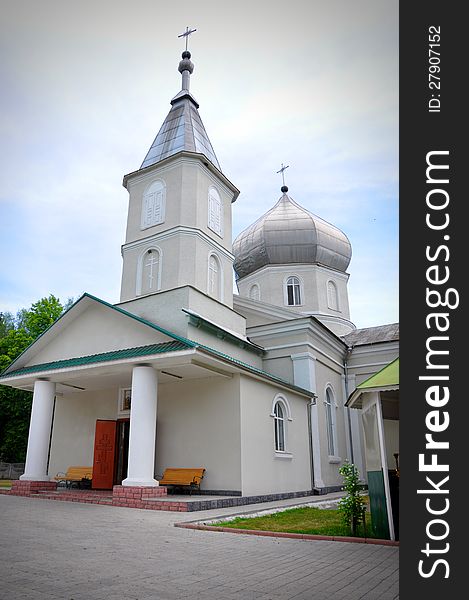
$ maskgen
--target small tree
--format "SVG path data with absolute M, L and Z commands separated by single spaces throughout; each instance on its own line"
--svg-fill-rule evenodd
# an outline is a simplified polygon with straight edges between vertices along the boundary
M 360 493 L 361 487 L 359 481 L 359 472 L 356 466 L 352 463 L 346 461 L 339 470 L 339 474 L 344 478 L 343 490 L 347 491 L 347 495 L 338 502 L 338 510 L 342 513 L 342 517 L 345 524 L 351 527 L 352 536 L 357 536 L 357 530 L 359 522 L 365 522 L 365 516 L 366 506 L 364 497 Z

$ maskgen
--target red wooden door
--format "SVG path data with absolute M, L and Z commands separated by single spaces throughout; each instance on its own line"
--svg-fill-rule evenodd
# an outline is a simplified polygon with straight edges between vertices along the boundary
M 92 485 L 92 489 L 112 489 L 114 480 L 115 443 L 116 441 L 116 421 L 104 420 L 96 420 L 93 470 Z

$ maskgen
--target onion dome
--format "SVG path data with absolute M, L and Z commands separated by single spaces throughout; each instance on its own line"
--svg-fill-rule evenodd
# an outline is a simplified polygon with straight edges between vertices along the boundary
M 336 227 L 303 208 L 287 195 L 288 187 L 282 186 L 283 194 L 275 206 L 237 236 L 233 243 L 234 265 L 238 278 L 242 278 L 265 266 L 275 264 L 315 264 L 325 266 L 345 273 L 351 258 L 351 245 L 346 235 Z

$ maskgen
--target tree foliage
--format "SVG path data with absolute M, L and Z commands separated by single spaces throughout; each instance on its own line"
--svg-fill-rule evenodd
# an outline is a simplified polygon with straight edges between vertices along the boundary
M 26 332 L 34 339 L 35 339 L 45 331 L 60 317 L 63 312 L 64 308 L 59 299 L 52 295 L 47 298 L 44 298 L 32 304 L 30 309 L 20 311 L 20 324 L 22 328 Z
M 32 304 L 31 308 L 19 310 L 14 318 L 11 313 L 0 313 L 0 372 L 6 369 L 34 340 L 51 326 L 64 312 L 64 307 L 58 298 L 51 295 Z M 24 462 L 26 453 L 32 397 L 31 392 L 15 389 L 5 386 L 0 386 L 0 460 L 7 462 Z M 65 304 L 68 309 L 73 302 L 70 298 Z
M 0 313 L 0 338 L 7 334 L 10 330 L 14 328 L 15 324 L 13 315 L 9 312 Z
M 0 460 L 4 462 L 13 463 L 25 461 L 32 397 L 31 392 L 0 386 Z

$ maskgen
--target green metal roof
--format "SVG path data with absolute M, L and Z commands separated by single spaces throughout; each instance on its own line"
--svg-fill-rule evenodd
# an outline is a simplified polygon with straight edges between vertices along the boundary
M 144 356 L 148 357 L 160 354 L 167 353 L 196 348 L 239 367 L 243 368 L 254 374 L 259 375 L 274 382 L 288 387 L 301 393 L 311 397 L 315 395 L 310 391 L 295 385 L 249 364 L 234 358 L 210 347 L 193 343 L 189 344 L 177 341 L 173 341 L 139 347 L 117 350 L 103 353 L 72 358 L 33 365 L 2 374 L 0 379 L 5 379 L 35 373 L 73 367 L 90 365 L 94 364 Z
M 42 338 L 60 321 L 78 305 L 83 300 L 87 298 L 115 311 L 145 325 L 175 340 L 183 343 L 190 347 L 195 347 L 195 343 L 168 330 L 148 320 L 127 311 L 117 306 L 111 304 L 97 297 L 85 292 L 82 296 L 42 333 L 21 353 L 8 366 L 4 371 L 0 373 L 0 377 L 3 377 L 11 373 L 10 369 L 17 362 Z
M 265 350 L 261 347 L 247 339 L 243 339 L 239 336 L 237 336 L 200 315 L 190 310 L 182 308 L 182 311 L 188 314 L 191 323 L 196 327 L 201 327 L 220 338 L 261 356 L 265 355 Z
M 399 357 L 379 371 L 357 386 L 357 389 L 365 391 L 370 388 L 374 388 L 391 386 L 395 386 L 399 385 Z
M 173 341 L 126 349 L 118 350 L 92 355 L 72 358 L 29 366 L 2 375 L 2 378 L 25 375 L 31 373 L 93 364 L 143 356 L 147 356 L 190 349 L 193 346 L 177 341 Z
M 311 391 L 291 383 L 275 375 L 269 373 L 242 361 L 241 361 L 219 351 L 204 345 L 198 345 L 198 348 L 229 362 L 239 367 L 241 367 L 253 373 L 261 376 L 281 385 L 285 385 L 291 389 L 295 390 L 310 397 L 316 397 L 316 395 Z
M 362 408 L 363 397 L 369 392 L 387 392 L 399 389 L 399 357 L 398 357 L 382 369 L 358 385 L 356 389 L 350 395 L 345 405 L 354 408 Z
M 145 319 L 87 293 L 85 294 L 42 334 L 37 339 L 41 338 L 46 333 L 84 298 L 88 298 L 148 326 L 157 331 L 166 335 L 174 340 L 174 341 L 126 349 L 122 349 L 103 353 L 78 357 L 34 365 L 6 372 L 38 340 L 36 340 L 0 374 L 0 380 L 32 373 L 112 361 L 143 356 L 147 356 L 190 349 L 199 349 L 239 367 L 296 391 L 310 397 L 316 396 L 313 392 L 295 385 L 283 379 L 207 346 L 198 343 L 178 335 Z

